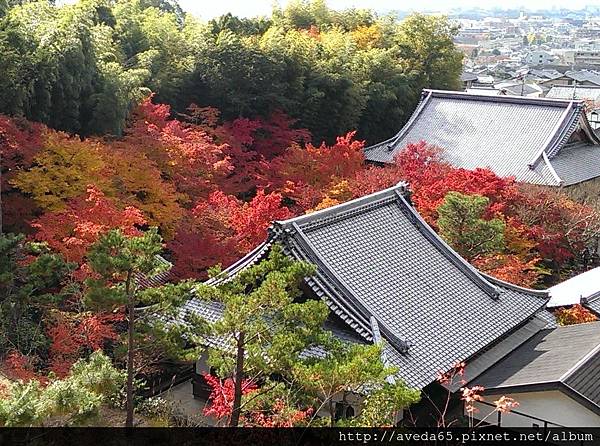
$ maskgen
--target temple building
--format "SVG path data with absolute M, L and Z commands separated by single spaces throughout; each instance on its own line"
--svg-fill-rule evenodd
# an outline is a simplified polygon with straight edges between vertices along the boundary
M 506 373 L 523 369 L 522 377 L 546 369 L 557 383 L 564 381 L 573 391 L 550 391 L 537 395 L 545 401 L 543 412 L 535 404 L 524 407 L 523 417 L 529 426 L 540 423 L 540 419 L 552 426 L 578 426 L 564 408 L 577 407 L 586 417 L 586 425 L 600 426 L 600 380 L 577 383 L 578 370 L 592 360 L 597 372 L 597 352 L 600 347 L 600 323 L 584 324 L 585 336 L 567 337 L 569 327 L 557 327 L 553 314 L 546 309 L 550 293 L 522 288 L 491 277 L 475 269 L 441 239 L 413 208 L 406 185 L 400 185 L 326 209 L 288 220 L 274 222 L 266 240 L 246 256 L 226 269 L 224 275 L 210 281 L 213 286 L 265 258 L 274 244 L 280 244 L 287 256 L 316 265 L 316 273 L 304 280 L 304 298 L 323 300 L 331 311 L 325 327 L 348 342 L 383 344 L 382 361 L 399 369 L 396 377 L 434 397 L 446 391 L 458 394 L 460 386 L 483 382 L 489 385 L 492 392 L 510 382 L 522 382 Z M 449 370 L 458 360 L 466 363 L 465 383 L 448 385 L 446 390 L 436 381 L 437 373 Z M 185 306 L 185 312 L 192 312 L 212 322 L 220 317 L 219 305 L 194 298 Z M 433 415 L 425 403 L 411 409 L 411 417 L 418 416 L 418 424 L 434 423 Z M 567 338 L 573 350 L 567 359 L 556 350 Z M 453 404 L 460 405 L 460 398 L 454 398 Z
M 401 130 L 392 138 L 364 149 L 366 160 L 378 164 L 393 163 L 396 155 L 409 144 L 423 141 L 442 150 L 442 158 L 456 167 L 470 169 L 488 167 L 500 177 L 513 177 L 520 182 L 551 186 L 570 186 L 600 177 L 600 139 L 591 127 L 584 109 L 584 101 L 513 96 L 492 96 L 450 91 L 424 90 L 419 104 L 411 117 Z

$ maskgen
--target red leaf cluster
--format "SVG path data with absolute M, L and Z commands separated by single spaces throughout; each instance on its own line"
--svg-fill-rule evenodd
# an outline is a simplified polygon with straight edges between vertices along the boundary
M 50 341 L 50 370 L 60 377 L 66 376 L 74 362 L 79 358 L 84 350 L 93 351 L 102 349 L 107 342 L 114 341 L 120 337 L 114 325 L 124 319 L 123 312 L 117 313 L 108 313 L 86 314 L 80 317 L 71 317 L 62 313 L 47 330 Z
M 364 168 L 363 141 L 354 140 L 355 132 L 350 132 L 344 136 L 338 137 L 335 144 L 328 146 L 323 143 L 318 147 L 308 144 L 304 148 L 297 145 L 290 147 L 280 156 L 274 159 L 270 164 L 270 174 L 268 186 L 282 191 L 284 195 L 294 200 L 302 210 L 313 209 L 323 199 L 328 189 L 342 180 L 352 176 Z
M 35 379 L 43 382 L 46 380 L 35 372 L 35 366 L 31 357 L 24 355 L 18 351 L 12 350 L 6 356 L 3 363 L 3 371 L 10 379 L 19 380 L 26 382 Z
M 40 149 L 44 127 L 39 124 L 16 118 L 10 118 L 0 114 L 0 158 L 2 162 L 0 166 L 1 171 L 0 188 L 3 202 L 2 211 L 4 229 L 16 232 L 28 232 L 28 226 L 26 222 L 32 218 L 37 209 L 34 201 L 29 197 L 23 195 L 13 188 L 11 182 L 17 173 L 31 167 L 33 159 Z
M 32 223 L 32 227 L 37 229 L 34 239 L 47 242 L 51 248 L 62 254 L 67 260 L 79 263 L 83 261 L 86 253 L 91 245 L 95 243 L 100 236 L 112 229 L 121 229 L 127 236 L 135 236 L 140 234 L 139 228 L 147 223 L 141 211 L 131 206 L 120 209 L 99 190 L 95 186 L 89 185 L 86 196 L 77 198 L 70 201 L 65 210 L 46 213 Z
M 209 404 L 204 408 L 203 413 L 206 416 L 211 416 L 220 420 L 231 415 L 233 409 L 234 393 L 234 381 L 230 378 L 223 380 L 209 374 L 203 374 L 203 377 L 211 389 L 208 401 Z M 258 387 L 250 380 L 242 380 L 242 396 L 255 391 Z
M 292 214 L 289 209 L 282 205 L 282 195 L 275 193 L 266 194 L 263 190 L 259 190 L 255 197 L 250 201 L 245 203 L 235 198 L 218 191 L 211 194 L 208 199 L 197 204 L 192 211 L 191 221 L 179 231 L 175 238 L 168 246 L 173 253 L 176 263 L 174 274 L 181 278 L 202 275 L 207 268 L 219 261 L 228 265 L 263 241 L 267 234 L 267 229 L 272 221 L 290 218 Z

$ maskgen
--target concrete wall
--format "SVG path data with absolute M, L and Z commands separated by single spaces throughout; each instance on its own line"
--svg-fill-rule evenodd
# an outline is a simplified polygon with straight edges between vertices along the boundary
M 590 410 L 560 391 L 545 391 L 504 395 L 512 398 L 518 402 L 519 406 L 515 411 L 544 420 L 557 425 L 568 427 L 600 427 L 600 416 Z M 543 428 L 544 423 L 514 413 L 502 414 L 501 425 L 505 427 L 532 427 L 534 423 Z M 478 411 L 475 415 L 476 419 L 485 419 L 486 423 L 497 424 L 497 413 L 491 413 L 494 409 L 485 405 L 477 405 Z M 492 403 L 501 396 L 490 395 L 485 397 L 486 402 Z

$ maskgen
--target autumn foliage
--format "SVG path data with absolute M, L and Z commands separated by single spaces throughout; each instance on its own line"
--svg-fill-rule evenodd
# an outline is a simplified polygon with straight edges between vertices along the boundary
M 41 328 L 48 340 L 46 350 L 40 357 L 16 351 L 4 357 L 5 368 L 28 380 L 48 372 L 65 373 L 78 356 L 116 340 L 114 315 L 81 313 L 80 300 L 85 291 L 84 280 L 88 275 L 86 254 L 90 246 L 111 229 L 121 229 L 126 236 L 139 235 L 150 226 L 158 226 L 165 243 L 165 256 L 174 264 L 172 279 L 205 278 L 208 268 L 216 264 L 228 266 L 264 240 L 271 222 L 345 202 L 406 181 L 410 186 L 412 204 L 433 228 L 443 234 L 446 228 L 440 228 L 440 210 L 456 192 L 466 204 L 485 203 L 471 219 L 478 224 L 448 240 L 456 251 L 461 251 L 478 228 L 496 228 L 495 243 L 467 258 L 481 271 L 502 280 L 529 287 L 541 287 L 587 269 L 593 260 L 590 247 L 600 234 L 600 214 L 593 208 L 576 202 L 557 190 L 518 184 L 511 178 L 500 178 L 488 169 L 460 170 L 443 161 L 443 148 L 431 147 L 425 142 L 407 145 L 392 164 L 384 167 L 365 164 L 364 142 L 356 139 L 354 131 L 338 137 L 332 145 L 311 141 L 311 134 L 279 110 L 263 117 L 222 120 L 218 109 L 191 106 L 185 114 L 174 115 L 168 105 L 158 104 L 150 95 L 133 111 L 122 136 L 84 139 L 23 120 L 0 116 L 0 147 L 2 158 L 3 231 L 27 232 L 31 241 L 43 243 L 75 266 L 61 284 L 67 290 L 58 306 L 59 313 L 49 314 L 50 307 L 39 307 L 45 321 Z M 563 323 L 584 322 L 594 318 L 582 308 L 576 307 L 558 312 Z
M 83 265 L 86 250 L 100 234 L 116 227 L 133 236 L 147 225 L 158 225 L 167 243 L 177 278 L 204 277 L 207 268 L 215 264 L 229 265 L 263 240 L 270 222 L 341 203 L 405 181 L 411 185 L 413 203 L 427 222 L 438 230 L 438 210 L 450 192 L 483 197 L 488 201 L 481 218 L 486 221 L 498 220 L 504 223 L 503 245 L 499 249 L 470 259 L 476 267 L 489 274 L 525 286 L 534 286 L 554 271 L 564 276 L 584 262 L 585 249 L 600 233 L 600 217 L 594 209 L 575 202 L 558 191 L 520 185 L 511 178 L 500 178 L 488 169 L 457 169 L 442 161 L 442 149 L 422 143 L 411 144 L 398 154 L 395 163 L 384 168 L 365 164 L 362 141 L 354 139 L 354 132 L 338 137 L 333 145 L 312 145 L 308 131 L 294 127 L 294 121 L 278 110 L 266 118 L 240 118 L 224 123 L 217 109 L 192 106 L 175 120 L 168 106 L 154 103 L 151 95 L 132 113 L 123 137 L 83 140 L 33 124 L 3 117 L 0 121 L 5 174 L 3 178 L 3 199 L 24 215 L 19 222 L 9 215 L 5 224 L 16 227 L 28 226 L 37 241 L 43 241 L 70 260 Z
M 289 407 L 282 398 L 277 397 L 272 400 L 264 401 L 259 407 L 253 406 L 251 410 L 245 410 L 241 420 L 242 425 L 246 427 L 292 427 L 305 424 L 313 413 L 313 409 L 300 410 L 293 407 Z M 210 388 L 207 406 L 203 410 L 204 415 L 216 418 L 220 423 L 225 422 L 232 413 L 233 406 L 234 384 L 231 378 L 223 380 L 209 374 L 202 374 L 204 379 Z M 242 383 L 242 394 L 249 397 L 253 397 L 260 392 L 260 388 L 254 383 L 245 379 Z
M 84 350 L 90 352 L 103 349 L 107 343 L 116 341 L 119 337 L 115 324 L 125 319 L 122 312 L 116 313 L 86 313 L 75 316 L 64 314 L 56 315 L 53 323 L 48 329 L 48 336 L 51 342 L 49 351 L 50 355 L 49 369 L 59 377 L 65 377 L 74 363 L 80 358 Z
M 234 384 L 233 380 L 230 378 L 223 380 L 209 374 L 202 375 L 209 386 L 211 390 L 208 400 L 208 406 L 203 410 L 204 415 L 214 417 L 219 420 L 227 417 L 231 415 L 233 406 Z M 246 395 L 257 390 L 257 385 L 250 381 L 246 380 L 242 382 L 242 394 Z
M 572 325 L 577 324 L 597 321 L 598 319 L 595 314 L 581 305 L 577 304 L 569 308 L 560 308 L 555 312 L 557 321 L 561 325 Z
M 130 206 L 119 209 L 113 200 L 108 199 L 105 194 L 94 185 L 90 185 L 85 194 L 69 201 L 64 209 L 59 211 L 47 212 L 32 222 L 31 226 L 37 230 L 34 236 L 36 240 L 46 242 L 51 248 L 60 253 L 69 261 L 81 263 L 91 245 L 97 241 L 99 236 L 107 232 L 111 229 L 118 228 L 131 237 L 140 234 L 140 228 L 147 224 L 143 213 L 137 208 Z

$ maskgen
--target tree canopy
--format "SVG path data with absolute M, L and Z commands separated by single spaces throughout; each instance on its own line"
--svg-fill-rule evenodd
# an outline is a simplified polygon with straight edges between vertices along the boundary
M 182 11 L 176 1 L 127 0 L 112 2 L 108 0 L 79 0 L 73 4 L 57 5 L 49 1 L 40 0 L 25 2 L 9 2 L 0 6 L 0 113 L 23 116 L 61 130 L 86 136 L 102 134 L 121 135 L 132 108 L 148 90 L 155 92 L 159 101 L 171 105 L 175 112 L 184 112 L 191 103 L 218 108 L 225 119 L 267 117 L 277 110 L 283 111 L 312 133 L 316 143 L 333 141 L 337 135 L 356 129 L 359 136 L 373 142 L 389 137 L 409 117 L 423 87 L 457 89 L 462 60 L 452 41 L 456 31 L 444 17 L 415 15 L 401 22 L 390 16 L 380 17 L 370 10 L 332 10 L 321 0 L 291 2 L 284 8 L 275 7 L 270 17 L 241 19 L 230 14 L 202 23 Z

